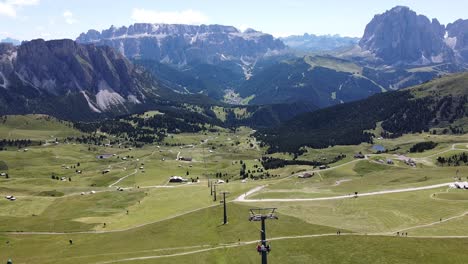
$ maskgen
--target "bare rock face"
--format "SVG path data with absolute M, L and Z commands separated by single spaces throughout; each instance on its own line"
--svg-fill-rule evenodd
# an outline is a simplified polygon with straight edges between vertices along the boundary
M 439 23 L 437 19 L 430 20 L 426 17 L 422 15 L 418 15 L 407 7 L 398 6 L 380 15 L 376 15 L 366 27 L 363 37 L 358 44 L 362 49 L 370 51 L 378 58 L 388 65 L 409 64 L 421 65 L 451 61 L 455 58 L 453 52 L 446 44 L 444 40 L 445 31 L 445 27 Z
M 101 32 L 90 30 L 86 33 L 82 33 L 76 40 L 80 43 L 94 43 L 98 45 L 106 45 L 114 48 L 129 58 L 138 58 L 156 60 L 164 63 L 176 65 L 183 65 L 191 63 L 206 63 L 215 64 L 222 61 L 231 60 L 252 60 L 269 52 L 274 52 L 284 50 L 285 46 L 281 40 L 275 39 L 271 35 L 252 30 L 241 32 L 233 26 L 211 25 L 200 25 L 154 24 L 137 23 L 128 27 L 117 28 L 113 26 Z
M 53 114 L 67 118 L 74 117 L 80 118 L 80 114 L 90 115 L 111 112 L 125 113 L 131 108 L 145 103 L 149 97 L 157 97 L 159 92 L 166 92 L 142 71 L 131 63 L 121 54 L 106 46 L 85 45 L 79 44 L 71 40 L 58 40 L 46 41 L 40 39 L 22 43 L 19 47 L 8 44 L 0 44 L 0 100 L 2 104 L 0 108 L 0 113 L 22 113 L 35 112 Z
M 446 44 L 451 48 L 455 50 L 457 57 L 465 62 L 468 62 L 468 19 L 466 20 L 459 19 L 453 23 L 448 24 L 447 27 Z

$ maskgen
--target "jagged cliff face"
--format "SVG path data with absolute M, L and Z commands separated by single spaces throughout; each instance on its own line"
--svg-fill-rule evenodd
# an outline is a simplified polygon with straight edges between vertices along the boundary
M 359 44 L 362 49 L 367 50 L 387 64 L 391 65 L 396 64 L 412 64 L 419 65 L 444 62 L 453 60 L 453 50 L 444 42 L 445 28 L 435 18 L 431 21 L 426 17 L 422 15 L 418 15 L 413 11 L 406 7 L 398 6 L 380 15 L 376 15 L 366 27 L 364 35 Z
M 455 50 L 455 54 L 456 54 L 458 58 L 468 63 L 468 20 L 459 19 L 453 23 L 447 24 L 447 29 L 446 42 L 449 47 Z
M 0 108 L 0 112 L 8 113 L 10 109 L 6 106 L 11 106 L 19 112 L 37 111 L 47 113 L 51 111 L 61 111 L 59 105 L 63 102 L 64 111 L 88 113 L 125 112 L 133 106 L 144 104 L 148 97 L 156 97 L 161 89 L 153 80 L 133 65 L 121 54 L 108 47 L 91 45 L 82 45 L 70 40 L 60 40 L 46 41 L 38 39 L 15 46 L 7 44 L 0 44 L 0 101 L 5 104 Z
M 94 43 L 100 45 L 106 45 L 114 48 L 129 58 L 138 58 L 156 60 L 165 63 L 177 65 L 184 65 L 192 63 L 209 63 L 214 64 L 225 61 L 242 61 L 246 63 L 266 54 L 282 51 L 285 47 L 281 40 L 274 39 L 271 35 L 252 30 L 241 32 L 233 26 L 211 25 L 202 25 L 198 26 L 192 25 L 152 24 L 135 24 L 128 27 L 112 27 L 101 32 L 90 30 L 86 33 L 82 33 L 76 40 L 80 43 Z

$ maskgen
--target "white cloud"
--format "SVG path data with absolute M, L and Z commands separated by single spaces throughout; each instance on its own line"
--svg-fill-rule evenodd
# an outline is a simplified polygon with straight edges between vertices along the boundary
M 64 10 L 63 16 L 65 20 L 66 23 L 69 24 L 73 24 L 77 22 L 77 21 L 74 17 L 72 12 L 68 10 L 66 10 L 65 12 Z
M 39 4 L 39 0 L 7 0 L 3 1 L 0 1 L 0 15 L 2 15 L 14 18 L 18 15 L 17 14 L 18 9 L 23 8 L 21 7 L 28 6 L 37 5 Z
M 208 17 L 201 12 L 189 9 L 189 10 L 178 11 L 168 12 L 164 12 L 153 10 L 149 10 L 134 8 L 132 12 L 131 18 L 136 22 L 143 23 L 155 23 L 178 24 L 202 24 L 208 22 Z

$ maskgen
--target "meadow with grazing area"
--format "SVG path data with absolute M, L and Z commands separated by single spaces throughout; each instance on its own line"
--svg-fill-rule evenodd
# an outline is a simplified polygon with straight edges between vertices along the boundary
M 233 130 L 219 128 L 215 131 L 170 134 L 160 142 L 136 147 L 111 135 L 100 132 L 95 135 L 105 135 L 108 142 L 121 142 L 112 144 L 79 143 L 72 138 L 91 135 L 76 130 L 67 123 L 43 116 L 8 116 L 0 136 L 11 139 L 31 139 L 32 145 L 25 147 L 8 147 L 0 152 L 0 172 L 9 174 L 0 178 L 1 197 L 14 196 L 16 201 L 2 198 L 0 202 L 0 262 L 10 258 L 16 263 L 188 263 L 258 263 L 259 256 L 255 249 L 260 237 L 260 223 L 248 221 L 250 207 L 276 207 L 279 220 L 267 220 L 267 238 L 272 248 L 269 258 L 272 263 L 444 263 L 449 257 L 452 263 L 463 263 L 467 256 L 463 249 L 468 242 L 468 230 L 462 226 L 468 211 L 468 190 L 449 188 L 448 183 L 467 180 L 468 170 L 466 166 L 443 166 L 436 161 L 439 156 L 447 157 L 467 151 L 467 136 L 430 135 L 430 140 L 438 143 L 435 148 L 419 153 L 409 153 L 409 149 L 416 143 L 429 140 L 427 134 L 413 134 L 394 139 L 382 139 L 378 142 L 390 151 L 377 154 L 367 142 L 356 146 L 336 146 L 323 149 L 307 148 L 296 160 L 326 162 L 327 168 L 309 165 L 292 165 L 266 170 L 261 158 L 265 156 L 288 160 L 294 159 L 291 153 L 266 154 L 266 148 L 252 136 L 253 131 L 246 127 Z M 221 192 L 226 192 L 228 223 L 223 225 L 223 208 Z M 188 179 L 179 183 L 168 182 L 173 175 Z M 404 162 L 409 158 L 415 161 L 415 167 Z M 311 178 L 298 178 L 305 173 L 312 174 Z M 353 157 L 358 152 L 365 154 L 364 158 Z M 408 237 L 397 236 L 397 232 L 408 233 Z M 332 162 L 340 154 L 345 158 Z M 32 126 L 24 127 L 23 122 L 29 122 Z M 212 190 L 216 187 L 216 202 Z

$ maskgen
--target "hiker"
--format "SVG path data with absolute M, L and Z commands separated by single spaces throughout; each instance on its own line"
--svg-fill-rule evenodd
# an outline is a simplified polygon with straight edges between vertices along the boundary
M 399 232 L 397 232 L 397 236 L 399 236 Z
M 265 245 L 262 244 L 261 247 L 261 252 L 265 252 L 266 250 Z
M 260 255 L 261 251 L 261 248 L 260 244 L 257 244 L 257 251 Z
M 106 223 L 103 223 L 103 228 L 106 228 Z
M 71 238 L 69 241 L 70 246 L 71 245 L 73 245 L 73 242 Z
M 268 254 L 271 250 L 271 248 L 269 244 L 266 246 L 266 250 Z

